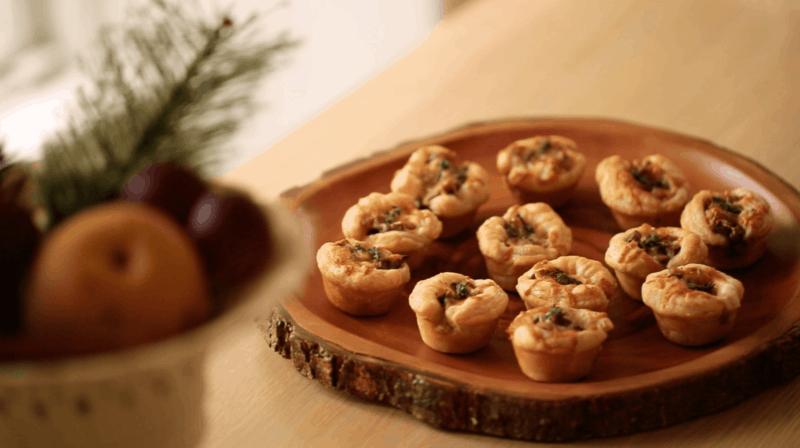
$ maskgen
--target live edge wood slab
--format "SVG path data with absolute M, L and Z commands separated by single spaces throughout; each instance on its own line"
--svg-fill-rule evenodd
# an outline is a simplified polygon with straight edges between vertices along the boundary
M 721 410 L 800 374 L 800 193 L 750 160 L 705 141 L 662 130 L 621 122 L 596 119 L 540 119 L 507 120 L 473 125 L 425 140 L 414 142 L 334 170 L 314 184 L 283 194 L 291 208 L 310 223 L 316 249 L 326 242 L 341 239 L 341 219 L 349 206 L 373 191 L 388 192 L 390 180 L 414 149 L 424 145 L 440 144 L 457 151 L 462 159 L 480 162 L 492 175 L 490 200 L 479 211 L 472 229 L 453 239 L 437 242 L 426 264 L 413 274 L 406 293 L 420 280 L 444 271 L 460 272 L 475 278 L 488 278 L 474 235 L 477 228 L 488 216 L 498 215 L 515 202 L 502 184 L 495 165 L 496 152 L 513 141 L 535 135 L 562 135 L 574 139 L 589 161 L 572 202 L 558 211 L 573 232 L 573 254 L 601 260 L 611 237 L 620 231 L 598 194 L 593 172 L 600 159 L 616 154 L 631 159 L 658 152 L 673 159 L 685 173 L 695 193 L 702 189 L 725 190 L 741 186 L 761 193 L 771 204 L 776 220 L 766 256 L 751 267 L 727 272 L 743 282 L 747 290 L 732 333 L 719 343 L 697 349 L 673 345 L 662 337 L 647 306 L 623 296 L 608 310 L 615 327 L 598 358 L 592 373 L 580 382 L 565 384 L 537 383 L 525 377 L 519 369 L 504 331 L 513 317 L 525 307 L 515 294 L 490 345 L 470 355 L 446 355 L 427 348 L 419 336 L 414 316 L 407 303 L 401 303 L 383 317 L 357 318 L 340 311 L 327 302 L 318 270 L 313 270 L 305 286 L 282 301 L 281 308 L 257 321 L 270 347 L 292 363 L 300 373 L 330 388 L 399 408 L 426 422 L 442 428 L 537 441 L 561 441 L 623 434 L 662 427 Z

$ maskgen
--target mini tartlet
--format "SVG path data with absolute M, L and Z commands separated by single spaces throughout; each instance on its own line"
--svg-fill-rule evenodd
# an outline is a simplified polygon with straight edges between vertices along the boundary
M 606 311 L 612 298 L 616 295 L 618 288 L 617 282 L 613 275 L 598 261 L 578 256 L 563 256 L 553 260 L 545 260 L 538 262 L 529 270 L 519 277 L 516 289 L 528 309 L 544 306 L 557 306 L 563 308 L 585 309 L 595 311 Z
M 768 237 L 774 222 L 770 205 L 758 194 L 743 188 L 738 188 L 730 191 L 714 192 L 703 190 L 696 194 L 685 208 L 681 216 L 681 227 L 699 235 L 708 247 L 709 253 L 709 264 L 719 269 L 731 269 L 749 266 L 762 257 L 767 248 Z
M 420 148 L 413 152 L 405 166 L 396 172 L 391 182 L 391 190 L 409 195 L 415 199 L 417 208 L 428 209 L 442 221 L 443 228 L 440 238 L 450 238 L 460 233 L 473 222 L 477 209 L 488 200 L 490 179 L 486 170 L 477 163 L 466 161 L 459 161 L 457 153 L 444 147 L 435 145 Z
M 543 260 L 551 260 L 568 254 L 572 246 L 572 232 L 564 223 L 560 216 L 547 204 L 543 203 L 516 205 L 509 208 L 502 217 L 496 216 L 487 219 L 476 232 L 480 250 L 484 257 L 489 275 L 499 286 L 506 290 L 514 291 L 518 278 L 536 263 Z
M 333 243 L 326 243 L 318 250 L 316 258 L 319 269 L 322 275 L 324 289 L 329 300 L 334 306 L 347 313 L 358 316 L 372 316 L 387 313 L 403 294 L 403 287 L 410 279 L 410 271 L 402 256 L 361 241 L 350 239 L 343 239 Z
M 546 306 L 542 306 L 523 311 L 514 319 L 507 330 L 519 365 L 524 374 L 534 380 L 542 382 L 569 382 L 578 380 L 589 374 L 608 334 L 614 327 L 606 313 Z
M 661 155 L 650 155 L 638 160 L 630 161 L 615 155 L 602 160 L 597 166 L 595 175 L 603 202 L 610 208 L 618 225 L 625 230 L 647 223 L 657 227 L 662 226 L 677 226 L 680 220 L 680 214 L 690 197 L 689 186 L 681 170 L 669 159 Z
M 502 177 L 504 184 L 521 204 L 536 202 L 545 202 L 554 207 L 558 207 L 568 202 L 584 170 L 586 163 L 585 156 L 577 151 L 577 145 L 573 140 L 560 136 L 537 136 L 516 141 L 500 151 L 497 156 L 497 167 Z
M 487 345 L 495 331 L 500 317 L 506 309 L 508 302 L 508 295 L 492 280 L 474 280 L 459 273 L 445 272 L 417 283 L 409 297 L 409 303 L 416 316 L 422 341 L 431 348 L 440 352 L 457 354 L 474 352 Z
M 346 238 L 367 242 L 388 250 L 393 253 L 407 256 L 406 262 L 410 269 L 414 269 L 422 263 L 430 243 L 442 233 L 442 222 L 429 210 L 420 210 L 416 207 L 414 197 L 400 193 L 372 193 L 360 200 L 346 212 L 342 222 L 342 231 Z
M 647 276 L 652 273 L 665 269 L 693 263 L 707 264 L 708 249 L 699 236 L 687 230 L 676 227 L 665 227 L 655 228 L 646 223 L 640 226 L 612 236 L 605 254 L 605 261 L 614 271 L 621 287 L 631 298 L 641 300 L 641 288 Z
M 691 264 L 666 270 L 649 275 L 642 288 L 643 302 L 653 310 L 659 328 L 664 336 L 673 343 L 688 346 L 700 346 L 715 342 L 727 336 L 733 328 L 735 318 L 744 294 L 744 287 L 740 281 L 709 266 L 697 264 Z

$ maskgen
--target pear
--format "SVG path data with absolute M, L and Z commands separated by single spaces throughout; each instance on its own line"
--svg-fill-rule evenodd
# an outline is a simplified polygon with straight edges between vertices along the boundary
M 72 216 L 51 231 L 42 242 L 33 264 L 24 296 L 23 322 L 26 335 L 42 356 L 84 354 L 136 346 L 168 337 L 205 322 L 209 317 L 212 305 L 201 260 L 195 246 L 184 230 L 168 215 L 146 204 L 118 201 L 89 207 Z

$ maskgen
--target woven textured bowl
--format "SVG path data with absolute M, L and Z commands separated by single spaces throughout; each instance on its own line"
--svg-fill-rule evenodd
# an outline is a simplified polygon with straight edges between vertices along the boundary
M 83 446 L 125 448 L 130 447 L 193 447 L 201 440 L 204 423 L 202 404 L 204 392 L 203 363 L 207 346 L 214 336 L 256 312 L 270 308 L 302 282 L 310 266 L 311 258 L 310 240 L 299 223 L 279 202 L 263 206 L 270 225 L 272 248 L 272 262 L 262 277 L 233 295 L 230 307 L 207 323 L 193 330 L 158 343 L 127 350 L 84 357 L 50 361 L 23 361 L 0 364 L 0 448 Z

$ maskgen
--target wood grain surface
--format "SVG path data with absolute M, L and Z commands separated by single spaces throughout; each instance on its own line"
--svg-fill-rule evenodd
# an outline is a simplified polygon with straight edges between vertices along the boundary
M 525 116 L 596 116 L 623 119 L 694 135 L 750 157 L 796 187 L 800 185 L 797 150 L 800 145 L 800 91 L 794 87 L 800 76 L 800 4 L 793 1 L 720 0 L 655 2 L 635 0 L 609 2 L 575 1 L 472 0 L 446 18 L 421 46 L 258 157 L 226 175 L 227 180 L 255 190 L 256 194 L 272 198 L 289 188 L 310 183 L 331 168 L 407 142 L 443 132 L 466 123 Z M 342 395 L 298 375 L 294 368 L 270 350 L 254 326 L 243 326 L 219 335 L 208 360 L 207 428 L 202 447 L 257 446 L 283 447 L 320 446 L 418 446 L 511 447 L 529 443 L 435 429 L 400 411 Z M 800 436 L 800 382 L 796 379 L 714 415 L 649 432 L 577 443 L 581 446 L 615 446 L 790 447 Z

